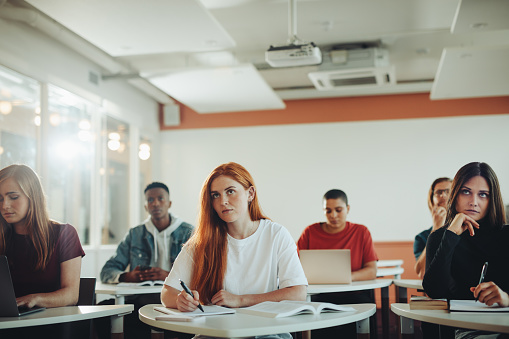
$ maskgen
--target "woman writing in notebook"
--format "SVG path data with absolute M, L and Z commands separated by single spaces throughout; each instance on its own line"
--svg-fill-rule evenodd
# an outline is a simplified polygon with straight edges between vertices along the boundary
M 18 305 L 30 308 L 35 306 L 46 307 L 55 307 L 75 305 L 78 300 L 81 264 L 81 260 L 84 255 L 76 230 L 69 224 L 61 224 L 49 219 L 43 189 L 37 174 L 28 166 L 15 164 L 0 170 L 0 255 L 6 255 L 8 260 Z
M 477 299 L 487 305 L 509 306 L 509 271 L 507 267 L 509 260 L 509 226 L 505 225 L 505 213 L 498 180 L 492 168 L 486 163 L 473 162 L 462 167 L 457 173 L 453 181 L 447 207 L 446 225 L 430 234 L 426 248 L 426 271 L 423 281 L 423 286 L 427 294 L 433 298 L 466 299 Z M 479 283 L 482 268 L 485 262 L 489 262 L 489 268 L 483 282 Z
M 178 256 L 164 285 L 161 298 L 164 305 L 184 311 L 192 311 L 196 309 L 200 301 L 205 304 L 212 304 L 229 307 L 241 307 L 250 306 L 264 301 L 305 300 L 307 282 L 298 258 L 295 243 L 288 231 L 282 226 L 266 218 L 261 211 L 254 182 L 248 171 L 238 163 L 226 163 L 215 168 L 205 181 L 201 191 L 201 204 L 197 226 L 194 234 Z M 184 291 L 179 283 L 180 278 L 192 289 L 194 298 Z

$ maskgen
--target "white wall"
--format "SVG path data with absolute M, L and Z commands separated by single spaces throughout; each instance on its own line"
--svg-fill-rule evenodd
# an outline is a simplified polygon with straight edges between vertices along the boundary
M 161 156 L 163 168 L 163 179 L 170 187 L 173 212 L 190 222 L 195 223 L 200 189 L 203 182 L 213 168 L 222 163 L 234 161 L 246 167 L 254 177 L 262 207 L 267 216 L 287 227 L 296 240 L 304 228 L 311 223 L 325 220 L 322 210 L 322 196 L 329 188 L 343 189 L 348 195 L 351 208 L 349 220 L 367 225 L 375 241 L 412 240 L 417 233 L 431 224 L 426 198 L 429 187 L 434 179 L 441 176 L 453 176 L 462 165 L 472 161 L 481 161 L 489 163 L 498 175 L 505 200 L 509 204 L 509 114 L 466 117 L 336 123 L 305 124 L 261 127 L 178 130 L 161 132 Z

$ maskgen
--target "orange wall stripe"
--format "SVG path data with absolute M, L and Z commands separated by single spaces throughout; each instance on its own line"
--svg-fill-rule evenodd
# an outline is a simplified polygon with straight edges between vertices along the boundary
M 317 99 L 295 100 L 285 101 L 286 108 L 281 110 L 272 110 L 202 114 L 196 112 L 184 105 L 180 104 L 180 112 L 181 124 L 177 126 L 163 126 L 163 105 L 160 105 L 159 116 L 161 130 L 193 129 L 219 127 L 234 127 L 314 123 L 403 119 L 428 118 L 492 114 L 509 114 L 509 96 L 499 97 L 441 100 L 434 101 L 429 99 L 429 92 L 420 94 L 386 95 Z

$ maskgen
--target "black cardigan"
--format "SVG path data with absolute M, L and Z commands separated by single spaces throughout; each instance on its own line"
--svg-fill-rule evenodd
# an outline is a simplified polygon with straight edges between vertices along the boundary
M 474 299 L 473 293 L 468 289 L 478 285 L 483 264 L 487 261 L 489 263 L 485 282 L 494 281 L 505 293 L 509 292 L 509 224 L 499 228 L 492 227 L 481 221 L 479 229 L 475 229 L 475 236 L 470 236 L 468 230 L 458 236 L 453 232 L 447 230 L 447 225 L 430 234 L 426 248 L 426 271 L 423 281 L 423 288 L 430 297 L 435 298 L 462 299 Z

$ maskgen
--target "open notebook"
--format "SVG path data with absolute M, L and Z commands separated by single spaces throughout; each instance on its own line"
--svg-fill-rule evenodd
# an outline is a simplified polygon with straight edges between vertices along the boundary
M 197 309 L 192 312 L 181 312 L 177 309 L 167 308 L 162 306 L 158 306 L 154 307 L 155 311 L 161 312 L 161 315 L 155 317 L 155 320 L 178 321 L 193 321 L 198 320 L 207 316 L 233 314 L 237 312 L 233 309 L 215 305 L 202 305 L 204 312 L 198 309 Z

